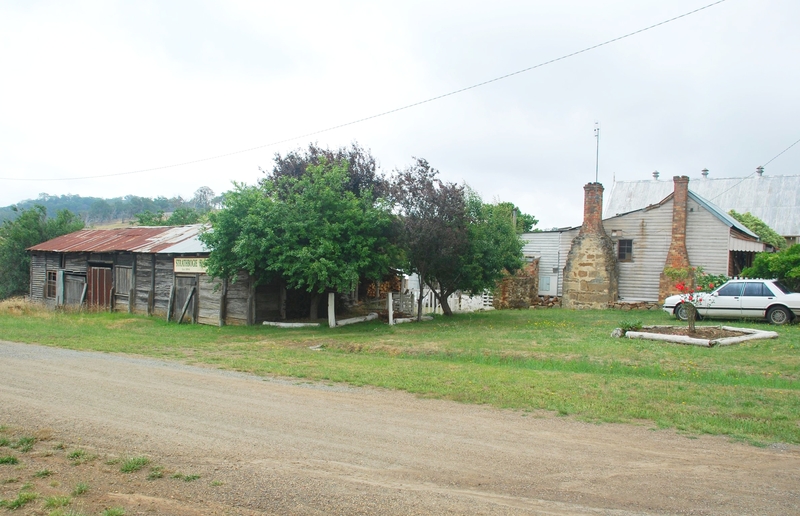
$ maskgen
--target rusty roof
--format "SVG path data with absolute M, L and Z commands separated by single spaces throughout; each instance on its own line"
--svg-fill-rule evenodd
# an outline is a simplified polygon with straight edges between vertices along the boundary
M 196 237 L 204 226 L 200 223 L 195 225 L 158 227 L 144 226 L 114 229 L 86 229 L 67 234 L 28 248 L 29 251 L 42 251 L 68 253 L 73 252 L 123 252 L 146 253 L 173 252 L 168 250 L 183 242 L 190 240 L 197 242 Z M 178 252 L 189 253 L 197 253 L 208 252 L 205 247 L 192 245 L 183 248 Z

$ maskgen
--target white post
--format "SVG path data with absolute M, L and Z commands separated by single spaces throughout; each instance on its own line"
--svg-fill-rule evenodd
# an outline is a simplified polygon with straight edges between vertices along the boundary
M 334 303 L 335 301 L 335 293 L 332 292 L 328 294 L 328 317 L 329 327 L 333 328 L 336 326 L 335 311 Z
M 392 292 L 390 291 L 391 292 L 387 292 L 387 301 L 388 317 L 389 325 L 394 325 L 393 308 Z

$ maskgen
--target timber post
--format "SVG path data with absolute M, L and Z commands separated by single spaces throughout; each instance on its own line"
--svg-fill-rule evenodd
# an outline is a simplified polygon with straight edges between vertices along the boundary
M 218 326 L 221 327 L 225 325 L 227 301 L 227 296 L 228 282 L 227 278 L 223 278 L 222 283 L 222 288 L 220 297 L 219 316 Z
M 247 304 L 246 325 L 255 325 L 255 286 L 253 281 L 251 277 L 250 281 L 247 300 Z
M 177 321 L 178 324 L 181 324 L 191 302 L 196 290 L 196 287 L 192 287 L 182 309 L 181 314 Z M 194 319 L 194 316 L 191 317 Z
M 156 255 L 152 253 L 151 258 L 151 272 L 150 291 L 148 297 L 148 315 L 152 316 L 155 311 L 155 300 L 156 278 Z
M 387 293 L 387 302 L 388 318 L 389 326 L 394 325 L 393 306 L 392 292 L 390 291 L 388 292 Z
M 169 322 L 171 318 L 173 307 L 175 295 L 175 284 L 173 283 L 170 288 L 169 298 L 166 317 L 166 321 Z
M 334 302 L 335 304 L 335 293 L 329 291 L 328 296 L 328 319 L 329 327 L 333 329 L 336 325 L 335 310 Z

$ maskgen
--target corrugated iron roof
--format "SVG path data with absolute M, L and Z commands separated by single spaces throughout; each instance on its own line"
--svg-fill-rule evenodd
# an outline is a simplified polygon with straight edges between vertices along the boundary
M 689 185 L 689 190 L 712 202 L 726 213 L 732 209 L 742 213 L 749 212 L 762 220 L 779 234 L 785 236 L 800 236 L 800 176 L 756 176 L 744 178 L 723 178 L 691 179 Z M 659 202 L 672 192 L 674 187 L 672 181 L 643 180 L 615 182 L 608 197 L 604 211 L 605 218 L 639 209 Z
M 201 224 L 194 225 L 157 227 L 143 226 L 114 229 L 86 229 L 64 235 L 29 248 L 28 251 L 43 251 L 67 253 L 72 252 L 93 252 L 97 253 L 108 252 L 163 253 L 171 252 L 190 253 L 201 253 L 209 251 L 196 238 L 204 226 Z M 183 242 L 188 244 L 179 247 Z M 172 249 L 183 249 L 178 252 Z M 187 241 L 195 241 L 190 245 Z

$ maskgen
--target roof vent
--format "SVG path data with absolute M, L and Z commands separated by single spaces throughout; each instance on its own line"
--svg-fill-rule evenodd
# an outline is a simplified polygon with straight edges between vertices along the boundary
M 706 168 L 705 168 L 701 171 L 701 175 L 702 175 L 704 179 L 707 179 L 709 174 L 709 170 Z
M 757 166 L 756 172 L 759 177 L 761 177 L 763 176 L 764 168 L 763 166 L 759 166 L 758 168 Z
M 658 171 L 655 171 L 652 173 L 654 180 L 658 181 L 659 175 L 660 175 Z

